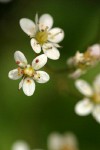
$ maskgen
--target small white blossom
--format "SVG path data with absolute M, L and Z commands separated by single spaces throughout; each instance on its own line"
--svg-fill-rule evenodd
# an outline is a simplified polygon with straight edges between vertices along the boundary
M 57 44 L 62 41 L 64 37 L 64 31 L 61 29 L 57 27 L 56 28 L 52 28 L 53 24 L 53 20 L 52 16 L 48 14 L 43 14 L 38 20 L 38 15 L 36 14 L 35 20 L 35 24 L 32 20 L 25 18 L 20 19 L 20 25 L 22 29 L 25 33 L 31 37 L 31 45 L 33 49 L 36 53 L 40 53 L 42 48 L 45 55 L 46 54 L 47 57 L 51 59 L 55 60 L 59 59 L 60 55 L 59 51 L 58 51 L 57 47 L 61 47 Z
M 47 142 L 48 146 L 48 150 L 78 150 L 78 143 L 76 137 L 73 133 L 66 133 L 63 135 L 62 135 L 58 133 L 54 133 L 50 134 L 50 136 L 48 138 L 48 144 Z
M 30 148 L 28 144 L 24 141 L 17 141 L 12 145 L 12 149 L 10 150 L 30 150 Z
M 75 78 L 75 79 L 79 77 L 83 74 L 86 73 L 87 69 L 95 65 L 99 62 L 100 62 L 100 45 L 98 44 L 96 44 L 92 46 L 87 49 L 86 52 L 82 53 L 81 54 L 78 50 L 75 55 L 75 56 L 68 59 L 67 64 L 69 67 L 73 68 L 74 71 L 70 74 L 70 77 Z
M 75 112 L 79 115 L 81 116 L 85 116 L 91 113 L 96 120 L 96 121 L 100 123 L 100 73 L 95 79 L 93 83 L 93 86 L 91 86 L 85 81 L 80 79 L 76 80 L 75 84 L 77 89 L 84 95 L 84 98 L 76 104 L 75 108 Z
M 22 52 L 18 51 L 17 50 L 14 54 L 14 58 L 16 63 L 18 66 L 18 68 L 10 71 L 8 75 L 10 79 L 15 80 L 20 79 L 18 78 L 22 78 L 21 82 L 19 84 L 19 89 L 21 89 L 22 88 L 24 93 L 28 96 L 34 95 L 33 94 L 35 90 L 35 84 L 34 80 L 39 83 L 46 83 L 49 79 L 50 78 L 48 74 L 46 72 L 42 71 L 37 71 L 41 68 L 47 63 L 47 56 L 44 54 L 41 55 L 36 57 L 34 60 L 33 58 L 32 65 L 29 65 L 26 58 Z

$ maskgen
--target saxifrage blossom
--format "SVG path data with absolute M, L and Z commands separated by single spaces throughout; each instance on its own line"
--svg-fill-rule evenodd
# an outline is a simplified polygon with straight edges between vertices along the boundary
M 42 48 L 45 55 L 46 54 L 47 57 L 51 59 L 55 60 L 59 59 L 60 55 L 60 54 L 57 48 L 61 46 L 58 45 L 58 43 L 62 41 L 64 37 L 64 31 L 60 28 L 57 27 L 53 28 L 52 29 L 53 24 L 53 20 L 52 16 L 48 14 L 43 14 L 38 20 L 38 16 L 36 13 L 35 21 L 34 23 L 31 19 L 25 18 L 20 19 L 20 25 L 23 31 L 29 36 L 30 36 L 31 40 L 31 45 L 33 49 L 36 53 L 40 53 Z
M 76 80 L 75 84 L 77 89 L 84 95 L 84 98 L 76 104 L 75 108 L 75 112 L 79 115 L 81 116 L 85 116 L 91 113 L 92 114 L 96 121 L 100 123 L 100 74 L 98 75 L 97 75 L 93 83 L 93 86 L 91 86 L 85 81 L 80 79 Z
M 78 78 L 83 74 L 87 72 L 87 70 L 93 66 L 95 66 L 99 61 L 100 63 L 100 44 L 95 44 L 91 46 L 83 53 L 80 53 L 78 50 L 75 55 L 75 56 L 68 59 L 67 64 L 69 67 L 73 68 L 73 72 L 70 74 L 70 78 L 71 77 L 75 79 Z
M 14 54 L 14 58 L 16 63 L 18 66 L 18 68 L 10 71 L 8 75 L 10 79 L 15 80 L 20 79 L 18 78 L 22 78 L 21 82 L 19 84 L 19 89 L 21 89 L 22 87 L 24 94 L 25 92 L 25 95 L 29 96 L 33 95 L 33 94 L 35 90 L 35 84 L 34 80 L 35 81 L 39 83 L 46 83 L 49 79 L 50 78 L 48 74 L 44 71 L 37 71 L 41 68 L 47 63 L 47 58 L 45 54 L 40 54 L 42 55 L 38 56 L 34 59 L 33 58 L 32 65 L 29 65 L 26 58 L 22 52 L 18 51 L 17 50 Z

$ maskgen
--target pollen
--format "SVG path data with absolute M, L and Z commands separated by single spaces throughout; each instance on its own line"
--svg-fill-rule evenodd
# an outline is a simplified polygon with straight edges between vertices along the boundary
M 34 71 L 33 67 L 28 67 L 24 69 L 24 75 L 31 77 L 34 76 L 35 70 Z
M 43 45 L 46 41 L 47 43 L 48 37 L 48 33 L 46 28 L 45 30 L 43 30 L 39 32 L 38 31 L 35 37 L 36 39 L 39 43 L 39 44 Z
M 95 93 L 92 98 L 92 100 L 96 103 L 100 103 L 100 93 Z

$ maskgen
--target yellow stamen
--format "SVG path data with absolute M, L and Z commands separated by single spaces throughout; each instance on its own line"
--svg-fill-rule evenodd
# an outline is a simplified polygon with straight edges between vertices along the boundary
M 48 33 L 46 28 L 45 30 L 38 32 L 37 33 L 35 37 L 36 39 L 39 43 L 39 44 L 43 45 L 46 41 L 47 43 L 48 37 Z
M 24 75 L 31 77 L 34 76 L 35 70 L 34 71 L 33 67 L 30 66 L 30 67 L 25 68 L 24 71 Z
M 100 93 L 96 93 L 92 96 L 92 100 L 96 103 L 100 103 Z

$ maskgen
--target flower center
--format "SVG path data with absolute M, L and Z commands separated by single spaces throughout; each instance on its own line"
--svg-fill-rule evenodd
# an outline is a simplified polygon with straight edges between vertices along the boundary
M 94 60 L 90 55 L 90 54 L 87 50 L 83 55 L 83 59 L 79 61 L 81 62 L 78 63 L 78 67 L 83 70 L 88 68 L 88 67 L 92 65 L 92 63 Z
M 92 100 L 96 103 L 100 103 L 100 93 L 96 93 L 92 96 Z
M 48 33 L 46 28 L 45 30 L 43 30 L 39 32 L 37 32 L 35 37 L 36 39 L 39 43 L 39 44 L 43 45 L 46 41 L 47 42 L 48 37 Z
M 29 66 L 31 67 L 28 67 L 23 70 L 23 74 L 30 77 L 34 76 L 35 70 L 34 71 L 33 67 Z

